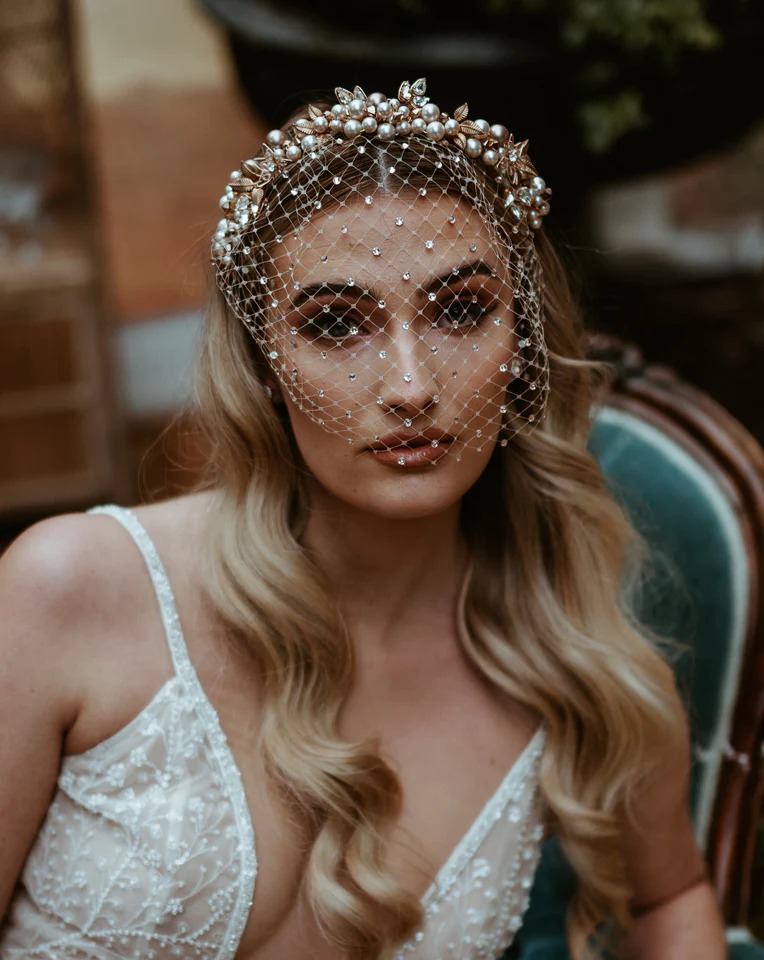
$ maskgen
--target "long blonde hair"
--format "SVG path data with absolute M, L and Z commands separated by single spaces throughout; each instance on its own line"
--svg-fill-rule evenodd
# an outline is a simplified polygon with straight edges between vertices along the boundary
M 575 960 L 588 956 L 587 940 L 602 920 L 612 915 L 623 929 L 628 925 L 630 892 L 619 850 L 621 820 L 636 789 L 654 764 L 657 746 L 681 735 L 672 671 L 633 622 L 623 588 L 640 552 L 636 533 L 605 488 L 599 467 L 587 451 L 594 367 L 583 358 L 579 317 L 561 263 L 543 234 L 535 240 L 545 279 L 544 324 L 550 360 L 550 392 L 546 419 L 530 434 L 519 433 L 504 450 L 497 446 L 486 470 L 462 501 L 463 527 L 474 562 L 458 617 L 460 641 L 469 660 L 486 679 L 540 716 L 548 733 L 539 779 L 553 826 L 580 882 L 568 916 L 569 943 Z M 263 361 L 255 342 L 214 285 L 202 335 L 196 378 L 197 414 L 210 453 L 201 487 L 216 488 L 221 497 L 204 559 L 209 597 L 231 637 L 250 652 L 262 676 L 264 717 L 261 740 L 269 774 L 307 816 L 313 836 L 302 887 L 316 918 L 344 956 L 365 960 L 388 956 L 422 921 L 421 903 L 384 869 L 387 838 L 400 809 L 401 791 L 397 777 L 369 744 L 345 742 L 338 735 L 338 717 L 353 680 L 352 645 L 336 600 L 300 541 L 309 506 L 298 452 L 286 419 L 277 413 L 263 386 Z

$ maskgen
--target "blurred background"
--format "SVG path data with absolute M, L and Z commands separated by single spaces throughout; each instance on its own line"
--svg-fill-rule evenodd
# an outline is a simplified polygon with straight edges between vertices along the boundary
M 305 95 L 320 95 L 338 84 L 395 93 L 401 80 L 427 76 L 431 97 L 449 112 L 467 99 L 471 115 L 506 124 L 518 139 L 530 138 L 532 158 L 555 192 L 549 226 L 564 252 L 593 329 L 617 334 L 708 391 L 764 442 L 764 82 L 764 6 L 756 0 L 663 0 L 631 4 L 600 0 L 473 0 L 468 11 L 426 0 L 390 0 L 371 9 L 343 0 L 319 7 L 302 0 L 5 0 L 0 5 L 0 546 L 38 517 L 108 501 L 135 503 L 179 493 L 193 481 L 203 452 L 189 422 L 176 417 L 188 397 L 195 345 L 208 280 L 207 241 L 219 217 L 217 203 L 232 169 L 256 151 L 267 128 L 282 123 Z M 764 937 L 764 903 L 760 887 L 755 896 L 754 930 Z

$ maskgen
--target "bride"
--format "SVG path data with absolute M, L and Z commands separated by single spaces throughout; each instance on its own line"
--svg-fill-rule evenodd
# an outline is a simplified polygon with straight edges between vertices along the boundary
M 556 833 L 579 879 L 567 926 L 575 960 L 596 955 L 596 940 L 635 960 L 722 960 L 723 928 L 688 816 L 689 735 L 670 669 L 630 616 L 627 588 L 640 546 L 587 450 L 594 368 L 582 358 L 579 316 L 543 227 L 551 192 L 505 127 L 440 110 L 419 80 L 392 97 L 339 88 L 334 105 L 310 105 L 230 177 L 211 251 L 215 283 L 200 346 L 196 384 L 197 414 L 210 446 L 206 476 L 192 494 L 132 509 L 110 505 L 40 521 L 19 537 L 0 562 L 0 958 L 289 960 L 352 958 L 499 958 L 522 925 L 542 842 Z

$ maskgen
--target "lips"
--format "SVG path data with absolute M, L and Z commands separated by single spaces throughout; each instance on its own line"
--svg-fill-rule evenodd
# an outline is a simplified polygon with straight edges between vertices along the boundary
M 389 434 L 377 441 L 366 450 L 372 454 L 375 461 L 388 467 L 412 469 L 435 465 L 442 460 L 455 439 L 452 435 L 436 428 L 430 428 L 420 433 L 409 431 L 399 431 Z
M 371 444 L 368 448 L 374 451 L 378 451 L 414 449 L 418 447 L 446 444 L 452 442 L 455 438 L 447 432 L 433 427 L 421 432 L 403 430 L 388 434 Z

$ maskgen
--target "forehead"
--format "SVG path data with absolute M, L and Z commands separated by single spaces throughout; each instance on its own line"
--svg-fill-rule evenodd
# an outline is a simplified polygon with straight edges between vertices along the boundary
M 414 189 L 395 196 L 380 193 L 363 195 L 332 209 L 319 211 L 273 249 L 272 279 L 287 286 L 302 286 L 322 280 L 352 278 L 361 284 L 384 281 L 395 284 L 406 272 L 415 283 L 479 258 L 500 270 L 500 252 L 489 225 L 471 203 L 461 197 L 432 190 L 424 196 Z

